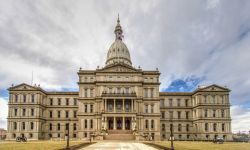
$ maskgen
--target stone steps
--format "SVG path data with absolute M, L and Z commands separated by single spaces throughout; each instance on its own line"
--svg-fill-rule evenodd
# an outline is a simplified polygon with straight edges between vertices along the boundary
M 104 140 L 135 140 L 135 136 L 132 134 L 109 134 L 104 136 Z
M 134 133 L 130 130 L 108 130 L 108 133 L 111 134 L 131 134 Z

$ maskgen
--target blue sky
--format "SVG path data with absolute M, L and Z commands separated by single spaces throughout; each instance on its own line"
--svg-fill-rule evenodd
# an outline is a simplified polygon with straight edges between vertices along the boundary
M 114 40 L 114 30 L 118 12 L 120 16 L 121 24 L 124 30 L 124 40 L 129 50 L 134 68 L 140 66 L 146 70 L 154 70 L 158 67 L 161 73 L 161 91 L 192 91 L 199 85 L 205 85 L 216 84 L 230 88 L 231 112 L 233 120 L 232 125 L 234 131 L 243 130 L 249 130 L 250 118 L 250 77 L 250 43 L 250 0 L 191 0 L 187 1 L 175 0 L 153 0 L 131 1 L 109 0 L 105 1 L 95 0 L 91 1 L 65 0 L 58 1 L 54 0 L 35 1 L 29 0 L 18 1 L 10 0 L 8 1 L 0 2 L 0 100 L 0 127 L 6 127 L 6 118 L 8 110 L 6 96 L 6 90 L 11 84 L 30 83 L 33 74 L 33 83 L 40 84 L 42 88 L 50 90 L 78 90 L 77 83 L 78 78 L 76 73 L 80 67 L 87 69 L 94 69 L 98 66 L 102 67 L 105 63 L 107 50 Z

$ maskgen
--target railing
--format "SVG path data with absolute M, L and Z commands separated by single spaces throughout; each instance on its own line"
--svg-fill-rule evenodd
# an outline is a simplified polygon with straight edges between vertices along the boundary
M 104 97 L 136 97 L 136 93 L 132 92 L 134 93 L 109 93 L 103 92 L 101 96 Z

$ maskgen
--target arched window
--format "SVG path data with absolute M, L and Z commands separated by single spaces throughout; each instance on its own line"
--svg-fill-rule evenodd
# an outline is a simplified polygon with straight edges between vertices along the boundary
M 154 120 L 151 120 L 151 127 L 153 130 L 154 126 Z
M 206 109 L 204 113 L 204 117 L 208 117 L 208 110 Z

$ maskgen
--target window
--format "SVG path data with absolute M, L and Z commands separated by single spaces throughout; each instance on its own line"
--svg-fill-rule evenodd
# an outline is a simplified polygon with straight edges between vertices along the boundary
M 209 139 L 209 135 L 206 135 L 206 139 Z
M 151 120 L 151 129 L 155 128 L 154 127 L 154 120 Z
M 66 123 L 65 126 L 66 126 L 66 130 L 69 130 L 69 123 Z
M 148 120 L 145 120 L 145 128 L 148 129 Z
M 85 106 L 84 109 L 85 109 L 85 113 L 87 113 L 87 104 L 83 105 Z
M 15 95 L 15 102 L 18 102 L 18 95 Z
M 177 106 L 181 106 L 181 100 L 179 99 L 177 99 Z
M 86 129 L 87 127 L 87 120 L 85 118 L 85 123 L 84 124 Z
M 181 124 L 178 124 L 178 130 L 180 133 L 182 126 L 181 128 Z
M 190 137 L 189 133 L 187 136 L 187 139 L 191 138 Z
M 13 134 L 13 138 L 16 138 L 16 134 Z
M 22 109 L 22 115 L 25 116 L 26 114 L 26 109 Z
M 182 137 L 182 135 L 178 135 L 179 139 L 183 138 Z
M 30 132 L 29 137 L 32 138 L 33 136 L 32 132 L 31 134 Z
M 162 124 L 162 131 L 165 131 L 165 124 Z
M 165 118 L 165 112 L 161 112 L 161 118 Z
M 87 133 L 85 131 L 84 136 L 85 137 L 87 137 Z
M 144 97 L 148 97 L 148 89 L 144 89 Z
M 185 106 L 188 107 L 188 99 L 186 99 L 185 102 Z
M 61 98 L 58 98 L 58 105 L 61 105 Z
M 60 123 L 58 123 L 57 126 L 57 127 L 58 132 L 61 128 Z
M 208 123 L 205 123 L 205 131 L 208 131 Z
M 22 122 L 22 130 L 25 130 L 25 122 Z
M 93 113 L 93 105 L 91 103 L 90 108 L 90 112 Z
M 216 110 L 213 110 L 213 117 L 216 117 Z
M 52 123 L 49 124 L 50 132 L 52 129 Z
M 208 117 L 208 110 L 206 108 L 204 116 L 207 117 Z
M 17 122 L 14 122 L 13 125 L 14 130 L 18 129 L 17 128 Z
M 74 105 L 77 105 L 77 100 L 78 99 L 74 98 Z
M 54 99 L 50 98 L 50 103 L 51 107 L 53 104 L 53 100 Z
M 154 105 L 151 105 L 151 113 L 154 113 Z
M 169 111 L 169 118 L 172 119 L 173 119 L 173 111 Z
M 128 94 L 129 92 L 129 88 L 127 86 L 125 89 L 125 93 Z
M 170 99 L 169 100 L 169 105 L 170 107 L 173 106 L 172 103 L 173 105 L 172 101 L 174 100 Z
M 152 87 L 150 94 L 152 96 L 150 96 L 152 99 L 154 92 L 153 94 L 154 90 Z
M 213 125 L 213 130 L 216 131 L 217 129 L 217 124 L 215 122 Z
M 148 105 L 145 105 L 145 113 L 148 113 Z
M 186 126 L 186 130 L 188 133 L 189 129 L 189 124 L 187 124 Z
M 17 116 L 17 113 L 18 109 L 14 109 L 14 115 Z
M 85 93 L 84 96 L 87 97 L 88 97 L 88 93 L 87 95 L 88 89 L 85 89 L 84 92 Z
M 23 95 L 23 101 L 25 104 L 26 100 L 26 95 Z
M 34 128 L 34 123 L 32 122 L 30 122 L 30 129 L 33 130 Z
M 225 114 L 223 109 L 222 111 L 221 109 L 221 116 L 222 118 L 226 116 L 223 114 Z
M 90 89 L 90 97 L 93 97 L 94 93 L 93 94 L 93 89 Z
M 186 119 L 190 118 L 189 117 L 189 113 L 190 112 L 186 111 Z
M 65 111 L 65 117 L 68 118 L 69 116 L 69 111 Z
M 32 103 L 34 103 L 35 99 L 35 95 L 33 94 L 32 93 L 31 98 Z
M 34 116 L 34 109 L 31 109 L 31 116 Z
M 52 134 L 50 134 L 52 133 L 48 134 L 49 138 L 52 138 Z
M 53 116 L 53 112 L 51 110 L 50 112 L 50 118 L 54 117 Z
M 225 124 L 223 122 L 222 126 L 222 130 L 224 133 L 225 129 Z
M 73 124 L 73 129 L 74 131 L 78 129 L 77 128 L 76 123 Z
M 182 112 L 178 111 L 178 119 L 182 118 L 181 117 L 181 113 Z
M 91 118 L 90 123 L 90 127 L 92 130 L 93 126 L 93 120 Z
M 121 93 L 121 88 L 117 88 L 117 93 Z
M 74 111 L 74 118 L 78 117 L 77 116 L 77 111 Z
M 57 111 L 57 117 L 60 118 L 61 116 L 61 111 Z
M 70 99 L 66 98 L 66 105 L 69 105 L 69 100 Z
M 57 137 L 60 138 L 60 133 L 59 134 L 58 132 Z
M 77 138 L 75 137 L 77 136 L 74 132 L 73 137 L 73 138 Z

